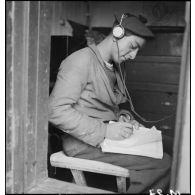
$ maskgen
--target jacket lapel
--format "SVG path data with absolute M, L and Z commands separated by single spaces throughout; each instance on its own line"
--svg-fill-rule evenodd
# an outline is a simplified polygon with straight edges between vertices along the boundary
M 104 82 L 105 85 L 107 89 L 107 91 L 114 105 L 118 103 L 116 102 L 118 102 L 116 97 L 113 91 L 111 82 L 106 73 L 104 69 L 104 63 L 102 58 L 97 48 L 94 44 L 90 45 L 89 48 L 93 51 L 97 58 L 101 66 L 100 69 L 100 76 Z

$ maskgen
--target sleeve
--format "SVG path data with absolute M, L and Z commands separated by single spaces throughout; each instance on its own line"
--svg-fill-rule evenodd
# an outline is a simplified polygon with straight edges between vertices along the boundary
M 96 147 L 104 140 L 106 131 L 106 124 L 96 119 L 90 117 L 83 113 L 81 113 L 75 109 L 74 110 L 74 105 L 78 100 L 87 83 L 89 74 L 90 64 L 90 57 L 86 55 L 76 54 L 74 53 L 64 60 L 61 65 L 58 74 L 56 82 L 49 99 L 49 121 L 60 129 L 84 142 Z
M 133 120 L 134 118 L 130 111 L 129 111 L 125 109 L 121 109 L 119 112 L 119 117 L 122 115 L 129 115 L 130 119 Z

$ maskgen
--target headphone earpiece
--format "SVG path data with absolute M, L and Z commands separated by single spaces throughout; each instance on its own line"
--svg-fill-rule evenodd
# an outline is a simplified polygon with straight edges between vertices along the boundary
M 118 21 L 118 24 L 113 27 L 112 33 L 115 38 L 120 39 L 124 36 L 125 32 L 125 30 L 123 26 L 122 25 L 123 18 L 129 17 L 126 15 L 128 14 L 122 14 L 120 21 L 120 24 Z M 115 17 L 117 20 L 116 16 Z
M 122 25 L 119 24 L 115 26 L 114 27 L 112 31 L 113 36 L 118 39 L 120 39 L 124 36 L 125 32 L 125 30 Z

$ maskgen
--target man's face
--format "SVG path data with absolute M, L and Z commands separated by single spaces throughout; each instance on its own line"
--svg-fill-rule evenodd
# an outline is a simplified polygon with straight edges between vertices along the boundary
M 117 49 L 117 45 L 114 46 L 112 53 L 112 58 L 115 63 L 118 63 L 120 60 L 120 63 L 131 59 L 131 60 L 135 59 L 136 56 L 139 50 L 144 46 L 146 41 L 145 40 L 144 38 L 135 35 L 131 35 L 129 36 L 125 36 L 121 39 L 118 40 L 118 47 Z M 119 47 L 119 57 L 118 54 L 118 49 Z

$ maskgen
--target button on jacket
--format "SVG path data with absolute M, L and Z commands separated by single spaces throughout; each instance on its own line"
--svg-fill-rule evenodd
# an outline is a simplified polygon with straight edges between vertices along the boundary
M 118 104 L 125 102 L 124 89 L 121 79 L 117 71 L 116 74 L 118 89 L 119 87 L 118 93 L 114 93 L 113 84 L 111 84 L 108 76 L 104 68 L 104 63 L 96 46 L 92 45 L 75 52 L 69 56 L 61 63 L 56 82 L 49 99 L 49 118 L 50 122 L 63 131 L 71 135 L 72 139 L 77 138 L 73 141 L 66 141 L 66 149 L 71 148 L 77 152 L 83 148 L 82 146 L 89 144 L 90 145 L 96 147 L 102 142 L 105 136 L 106 128 L 107 124 L 103 121 L 118 120 Z

